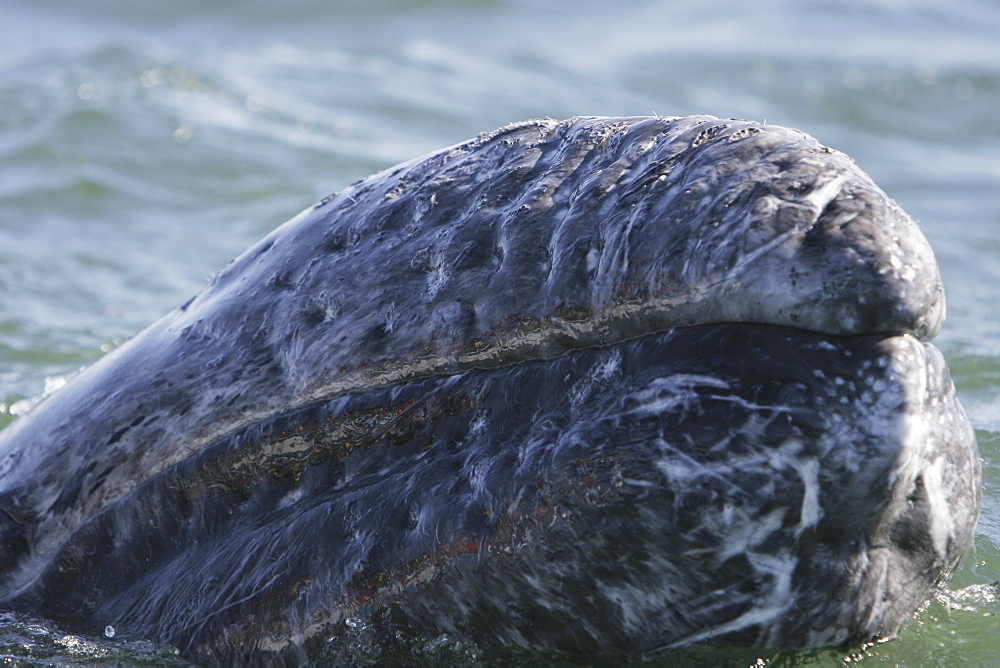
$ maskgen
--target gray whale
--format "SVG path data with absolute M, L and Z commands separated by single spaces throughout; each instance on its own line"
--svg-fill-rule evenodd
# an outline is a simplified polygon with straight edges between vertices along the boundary
M 544 120 L 512 125 L 361 180 L 287 222 L 223 270 L 202 293 L 84 371 L 0 434 L 0 607 L 64 619 L 91 633 L 112 625 L 120 637 L 169 641 L 197 660 L 254 660 L 325 644 L 358 617 L 414 634 L 448 633 L 480 641 L 630 657 L 698 643 L 797 646 L 842 645 L 893 636 L 950 576 L 972 539 L 979 506 L 980 464 L 974 437 L 939 352 L 929 343 L 944 319 L 944 294 L 933 253 L 914 222 L 845 156 L 792 129 L 705 117 Z

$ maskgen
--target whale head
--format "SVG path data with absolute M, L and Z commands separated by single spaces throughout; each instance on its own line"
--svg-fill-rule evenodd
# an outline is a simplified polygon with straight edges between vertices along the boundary
M 0 434 L 0 604 L 180 644 L 191 657 L 216 661 L 301 644 L 391 600 L 427 607 L 430 633 L 478 628 L 483 637 L 508 643 L 619 652 L 708 639 L 820 644 L 895 632 L 951 571 L 971 538 L 980 484 L 974 437 L 940 356 L 928 343 L 944 320 L 945 299 L 934 255 L 916 224 L 847 157 L 792 129 L 708 117 L 541 120 L 509 126 L 373 175 L 307 209 L 232 262 L 199 294 L 90 367 Z M 581 586 L 570 596 L 559 588 L 570 572 Z M 707 549 L 719 569 L 700 568 Z M 835 575 L 844 591 L 823 590 Z

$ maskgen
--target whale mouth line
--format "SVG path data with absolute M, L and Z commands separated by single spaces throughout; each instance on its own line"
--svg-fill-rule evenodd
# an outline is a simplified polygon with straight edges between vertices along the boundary
M 554 358 L 588 348 L 616 346 L 643 337 L 657 335 L 688 327 L 738 325 L 760 325 L 837 338 L 847 338 L 877 335 L 886 337 L 909 335 L 926 344 L 930 339 L 904 328 L 875 329 L 854 333 L 830 332 L 822 329 L 757 320 L 705 320 L 680 321 L 670 325 L 642 328 L 643 320 L 656 320 L 663 317 L 674 317 L 670 309 L 660 308 L 664 305 L 688 304 L 693 296 L 730 282 L 727 278 L 714 281 L 691 293 L 660 298 L 654 302 L 618 304 L 614 309 L 589 320 L 571 320 L 557 316 L 531 320 L 529 327 L 510 335 L 487 333 L 474 341 L 466 343 L 453 353 L 413 353 L 411 360 L 384 360 L 376 371 L 362 363 L 355 369 L 342 370 L 337 381 L 323 384 L 313 389 L 305 389 L 303 404 L 347 394 L 390 386 L 407 380 L 449 376 L 471 370 L 503 369 L 520 363 Z M 620 333 L 612 340 L 608 339 L 608 329 Z M 630 331 L 629 325 L 638 321 L 640 326 Z
M 340 406 L 369 394 L 392 394 L 395 387 L 442 383 L 447 386 L 471 374 L 479 375 L 510 372 L 522 367 L 548 365 L 577 356 L 611 353 L 619 349 L 645 342 L 651 350 L 667 350 L 675 336 L 706 335 L 716 329 L 731 330 L 767 330 L 777 339 L 783 336 L 814 338 L 836 348 L 838 342 L 912 335 L 908 333 L 829 334 L 783 325 L 736 322 L 721 322 L 680 326 L 653 332 L 637 334 L 627 339 L 564 349 L 550 357 L 526 358 L 495 366 L 467 366 L 451 370 L 438 368 L 423 375 L 409 375 L 317 396 L 311 395 L 307 400 L 250 416 L 238 424 L 200 440 L 195 450 L 200 454 L 150 474 L 150 479 L 189 467 L 193 461 L 233 456 L 227 466 L 230 470 L 248 469 L 237 475 L 243 482 L 258 475 L 249 473 L 251 468 L 265 473 L 271 469 L 273 459 L 292 464 L 296 457 L 303 467 L 316 455 L 322 462 L 330 457 L 328 449 L 315 450 L 305 438 L 296 438 L 317 428 L 329 414 L 338 412 Z M 348 419 L 344 425 L 325 432 L 327 441 L 343 441 L 348 444 L 340 454 L 347 457 L 359 444 L 356 438 L 362 430 L 368 443 L 378 441 L 400 421 L 409 418 L 419 401 L 409 400 L 395 409 L 390 410 L 378 405 L 366 413 L 362 428 L 353 430 Z M 777 414 L 799 413 L 810 409 L 781 406 L 764 406 L 734 397 L 717 400 L 737 402 L 747 409 L 772 411 Z M 104 509 L 102 513 L 110 511 L 134 497 L 142 488 L 142 484 Z M 224 481 L 233 476 L 220 474 L 214 468 L 212 476 L 203 476 L 207 482 L 213 476 Z M 431 386 L 424 394 L 428 396 L 437 391 Z M 217 480 L 214 484 L 224 487 L 226 483 Z
M 278 419 L 283 415 L 305 409 L 313 405 L 368 392 L 387 389 L 401 383 L 449 379 L 471 372 L 503 371 L 523 364 L 540 363 L 588 350 L 609 350 L 641 339 L 658 337 L 678 331 L 712 327 L 746 326 L 772 328 L 776 333 L 785 330 L 795 333 L 821 336 L 831 340 L 843 340 L 876 336 L 881 337 L 912 336 L 923 343 L 927 343 L 908 331 L 875 331 L 858 334 L 834 334 L 812 329 L 781 324 L 737 321 L 720 321 L 703 323 L 693 323 L 640 332 L 612 341 L 595 341 L 581 344 L 556 346 L 553 341 L 580 340 L 573 339 L 566 323 L 552 324 L 550 331 L 556 333 L 548 336 L 528 336 L 521 340 L 512 337 L 503 342 L 480 347 L 472 353 L 445 360 L 432 356 L 424 358 L 417 356 L 417 362 L 408 362 L 376 372 L 362 366 L 361 370 L 343 373 L 340 380 L 303 393 L 303 398 L 297 402 L 246 414 L 242 420 L 223 429 L 214 429 L 197 440 L 203 444 L 224 439 L 259 424 L 265 424 Z M 542 348 L 551 354 L 530 356 L 529 352 Z M 576 331 L 596 332 L 599 328 L 591 326 Z

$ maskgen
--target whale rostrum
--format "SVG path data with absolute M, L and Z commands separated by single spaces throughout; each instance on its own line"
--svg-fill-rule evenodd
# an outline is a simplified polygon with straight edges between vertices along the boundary
M 971 428 L 932 340 L 944 320 L 945 298 L 934 255 L 915 223 L 848 158 L 794 129 L 703 117 L 541 120 L 511 125 L 363 179 L 301 213 L 232 262 L 197 296 L 82 372 L 0 435 L 0 605 L 177 644 L 192 657 L 220 659 L 302 649 L 355 614 L 420 633 L 453 633 L 483 642 L 636 655 L 699 642 L 813 647 L 893 636 L 950 575 L 971 540 L 979 505 L 979 460 Z

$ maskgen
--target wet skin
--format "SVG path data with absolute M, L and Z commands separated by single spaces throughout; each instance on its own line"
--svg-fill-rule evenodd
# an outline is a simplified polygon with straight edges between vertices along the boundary
M 634 656 L 678 645 L 706 642 L 794 646 L 841 644 L 894 635 L 949 576 L 971 540 L 979 503 L 979 462 L 974 437 L 932 339 L 944 318 L 944 295 L 933 254 L 914 223 L 846 157 L 793 130 L 706 117 L 543 120 L 511 126 L 369 177 L 304 212 L 239 257 L 194 298 L 88 369 L 0 435 L 0 602 L 9 607 L 178 644 L 192 658 L 219 660 L 299 651 L 336 634 L 346 616 L 372 617 L 417 634 L 455 633 L 478 641 Z

